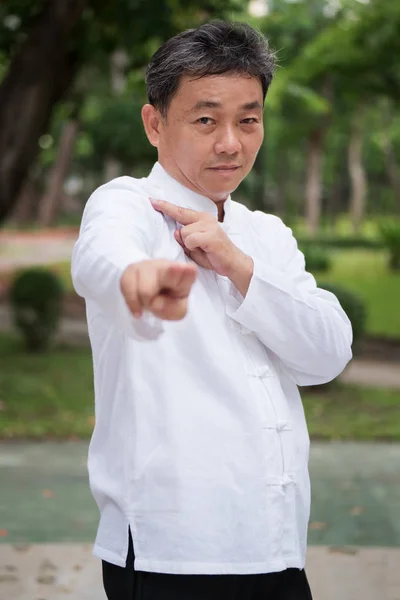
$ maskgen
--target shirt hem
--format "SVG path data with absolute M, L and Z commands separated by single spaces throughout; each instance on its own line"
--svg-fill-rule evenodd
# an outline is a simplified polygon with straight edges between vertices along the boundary
M 126 557 L 124 558 L 114 552 L 107 549 L 103 547 L 98 544 L 95 544 L 92 551 L 93 556 L 98 558 L 111 564 L 121 567 L 126 567 Z
M 207 563 L 189 562 L 181 563 L 166 561 L 161 561 L 135 558 L 135 570 L 140 571 L 169 574 L 196 575 L 237 575 L 260 574 L 278 572 L 291 568 L 305 569 L 305 562 L 297 555 L 283 558 L 278 560 L 255 563 Z

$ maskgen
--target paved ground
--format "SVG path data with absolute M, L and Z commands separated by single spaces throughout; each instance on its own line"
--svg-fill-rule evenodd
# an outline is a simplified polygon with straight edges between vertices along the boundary
M 71 597 L 77 600 L 102 597 L 99 576 L 99 562 L 91 557 L 91 545 L 97 525 L 98 512 L 88 490 L 86 467 L 87 443 L 64 443 L 23 444 L 17 443 L 0 444 L 0 542 L 0 600 L 54 600 Z M 313 443 L 310 464 L 313 489 L 312 513 L 310 524 L 308 569 L 314 590 L 314 600 L 400 600 L 400 445 L 382 444 L 361 444 Z M 91 582 L 98 587 L 88 593 L 88 586 Z
M 0 600 L 106 600 L 102 587 L 100 562 L 91 556 L 91 545 L 78 544 L 47 544 L 38 546 L 0 546 Z M 340 551 L 326 547 L 311 547 L 308 555 L 307 572 L 313 594 L 314 600 L 400 600 L 400 549 L 361 548 L 350 551 Z
M 77 237 L 77 232 L 73 230 L 57 231 L 59 232 L 37 233 L 23 232 L 16 234 L 4 232 L 0 232 L 0 269 L 40 264 L 49 264 L 57 262 L 63 262 L 70 259 L 73 247 Z

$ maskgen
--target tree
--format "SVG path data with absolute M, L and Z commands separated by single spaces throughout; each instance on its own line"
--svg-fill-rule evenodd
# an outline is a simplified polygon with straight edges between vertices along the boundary
M 47 130 L 55 105 L 66 96 L 79 72 L 90 64 L 104 68 L 109 62 L 109 55 L 118 48 L 124 49 L 128 56 L 130 69 L 144 66 L 152 52 L 161 42 L 183 28 L 206 21 L 212 17 L 225 16 L 243 7 L 240 0 L 157 0 L 120 0 L 114 3 L 107 0 L 39 0 L 29 3 L 19 0 L 11 0 L 0 6 L 0 34 L 6 31 L 0 42 L 2 63 L 7 65 L 7 71 L 0 88 L 0 223 L 10 214 L 29 170 L 37 155 L 39 137 Z M 11 28 L 16 35 L 10 35 L 10 22 L 15 23 Z

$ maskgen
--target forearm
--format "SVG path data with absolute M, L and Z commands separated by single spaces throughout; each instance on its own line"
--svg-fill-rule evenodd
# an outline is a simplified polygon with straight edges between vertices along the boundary
M 234 292 L 228 306 L 228 315 L 242 325 L 255 333 L 259 338 L 282 362 L 291 373 L 294 380 L 300 385 L 309 385 L 329 381 L 341 372 L 351 357 L 352 332 L 348 319 L 333 295 L 318 289 L 308 290 L 295 282 L 286 274 L 256 261 L 253 274 L 244 300 L 240 299 Z
M 133 253 L 129 256 L 119 255 L 117 262 L 111 251 L 110 255 L 97 253 L 84 239 L 79 239 L 75 247 L 72 260 L 72 278 L 75 289 L 80 296 L 97 304 L 114 325 L 130 337 L 140 340 L 146 340 L 157 339 L 163 331 L 162 322 L 146 312 L 139 320 L 134 318 L 127 306 L 121 290 L 121 277 L 129 265 L 142 259 L 140 253 Z
M 253 275 L 254 267 L 254 262 L 252 258 L 241 251 L 232 268 L 232 272 L 230 273 L 228 277 L 239 292 L 243 298 L 245 298 L 250 285 L 251 280 Z

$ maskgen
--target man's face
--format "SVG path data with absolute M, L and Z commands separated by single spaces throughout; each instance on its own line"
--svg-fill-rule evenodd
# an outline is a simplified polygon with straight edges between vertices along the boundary
M 154 107 L 146 105 L 143 110 L 143 118 L 150 142 L 158 148 L 159 161 L 169 174 L 187 187 L 217 202 L 225 200 L 230 193 L 234 191 L 252 168 L 263 138 L 263 96 L 261 84 L 258 78 L 242 75 L 230 74 L 228 75 L 207 76 L 199 79 L 182 78 L 177 93 L 171 101 L 166 119 L 162 119 Z

